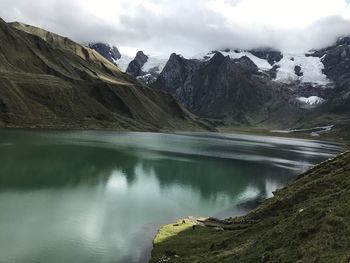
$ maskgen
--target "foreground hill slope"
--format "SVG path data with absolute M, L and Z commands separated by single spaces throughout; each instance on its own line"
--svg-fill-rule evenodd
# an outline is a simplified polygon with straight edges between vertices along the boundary
M 308 262 L 349 262 L 350 251 L 350 152 L 346 152 L 334 159 L 324 162 L 303 174 L 284 188 L 276 192 L 273 197 L 264 201 L 257 209 L 242 217 L 232 218 L 222 221 L 214 219 L 199 220 L 190 219 L 166 226 L 162 228 L 155 239 L 151 262 Z
M 0 18 L 0 127 L 39 127 L 62 128 L 105 128 L 137 130 L 186 129 L 202 129 L 206 126 L 198 122 L 170 96 L 162 92 L 157 92 L 142 85 L 134 78 L 122 72 L 112 63 L 93 50 L 82 46 L 68 39 L 42 29 L 18 23 L 8 24 Z

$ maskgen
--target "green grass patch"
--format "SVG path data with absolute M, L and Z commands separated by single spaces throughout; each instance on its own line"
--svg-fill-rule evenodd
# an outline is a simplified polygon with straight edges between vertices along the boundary
M 276 192 L 274 197 L 266 200 L 256 209 L 245 216 L 227 220 L 221 223 L 209 219 L 203 222 L 205 226 L 198 225 L 195 221 L 180 221 L 163 227 L 155 239 L 151 262 L 248 262 L 302 262 L 348 263 L 350 258 L 350 151 L 332 160 L 326 161 L 303 174 L 283 189 Z

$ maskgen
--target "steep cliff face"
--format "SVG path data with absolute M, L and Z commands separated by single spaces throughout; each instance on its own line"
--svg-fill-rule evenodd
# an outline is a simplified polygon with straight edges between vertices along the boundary
M 135 77 L 142 75 L 142 69 L 148 60 L 148 56 L 145 55 L 142 51 L 138 51 L 134 60 L 130 62 L 130 63 L 126 71 L 126 73 L 127 73 Z
M 176 99 L 187 108 L 191 110 L 194 106 L 193 95 L 194 97 L 194 86 L 192 82 L 193 75 L 199 67 L 199 62 L 192 60 L 188 60 L 179 55 L 173 53 L 170 57 L 166 65 L 154 84 L 151 86 L 156 89 L 165 91 L 175 96 Z
M 141 83 L 145 85 L 149 85 L 155 82 L 167 61 L 166 59 L 157 57 L 149 56 L 144 54 L 143 51 L 138 51 L 134 59 L 129 64 L 126 70 L 127 73 L 137 78 Z
M 122 72 L 112 63 L 93 50 L 82 46 L 68 39 L 41 29 L 17 23 L 10 25 L 0 19 L 0 127 L 27 127 L 106 128 L 140 130 L 181 129 L 196 129 L 206 127 L 199 123 L 170 96 L 164 93 L 155 91 L 143 86 L 134 78 Z
M 326 118 L 335 125 L 340 131 L 340 137 L 348 137 L 347 132 L 350 126 L 350 48 L 350 36 L 341 38 L 333 45 L 324 49 L 315 51 L 309 54 L 311 56 L 319 57 L 324 65 L 324 69 L 323 71 L 334 84 L 333 88 L 329 93 L 329 97 L 317 110 L 313 122 L 321 121 L 325 122 Z
M 220 53 L 216 53 L 211 60 L 201 66 L 193 77 L 193 83 L 196 88 L 194 89 L 193 96 L 195 98 L 193 107 L 189 109 L 200 116 L 213 117 L 219 117 L 223 116 L 228 117 L 232 116 L 234 120 L 245 122 L 247 118 L 253 118 L 254 113 L 258 114 L 256 110 L 260 111 L 261 105 L 267 101 L 271 93 L 262 86 L 256 85 L 254 77 L 249 69 L 247 71 L 247 60 L 243 60 L 241 65 L 242 59 L 236 61 L 224 56 Z M 255 69 L 253 66 L 253 73 Z
M 152 86 L 153 88 L 163 90 L 175 96 L 175 98 L 189 110 L 197 115 L 205 118 L 222 120 L 228 124 L 237 124 L 256 125 L 270 120 L 272 116 L 280 120 L 282 125 L 296 121 L 298 108 L 289 103 L 289 97 L 283 90 L 284 86 L 271 81 L 268 76 L 261 73 L 256 65 L 246 56 L 237 59 L 233 59 L 218 52 L 216 52 L 210 59 L 204 60 L 192 59 L 188 60 L 176 54 L 172 54 L 168 62 L 157 80 Z M 290 118 L 287 120 L 283 117 L 288 108 Z M 279 112 L 275 111 L 279 108 Z
M 349 81 L 347 80 L 350 76 L 350 37 L 339 38 L 335 45 L 329 47 L 325 49 L 319 50 L 309 55 L 322 58 L 322 62 L 324 65 L 324 73 L 331 79 L 337 83 L 337 86 L 342 86 L 344 81 Z

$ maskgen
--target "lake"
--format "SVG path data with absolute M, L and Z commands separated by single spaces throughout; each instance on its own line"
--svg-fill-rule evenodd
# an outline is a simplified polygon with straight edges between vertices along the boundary
M 341 145 L 329 142 L 234 134 L 204 133 L 177 133 L 171 134 L 86 131 L 56 131 L 0 130 L 0 263 L 58 263 L 67 262 L 132 263 L 147 262 L 152 244 L 152 240 L 159 226 L 185 216 L 214 216 L 222 218 L 244 214 L 251 209 L 256 199 L 271 197 L 274 190 L 283 186 L 292 178 L 316 164 L 341 152 Z

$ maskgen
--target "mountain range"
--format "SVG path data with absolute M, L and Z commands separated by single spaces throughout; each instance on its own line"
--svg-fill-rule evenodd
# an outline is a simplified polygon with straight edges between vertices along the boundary
M 176 100 L 194 114 L 217 126 L 241 126 L 282 129 L 287 130 L 311 128 L 321 126 L 334 126 L 335 131 L 343 135 L 349 126 L 350 62 L 350 37 L 342 37 L 333 45 L 320 50 L 313 50 L 306 53 L 299 52 L 289 53 L 266 47 L 252 50 L 223 49 L 197 55 L 191 58 L 185 58 L 178 54 L 173 54 L 167 59 L 151 59 L 153 67 L 146 66 L 151 57 L 139 51 L 134 59 L 125 70 L 129 74 L 136 77 L 140 82 L 156 90 L 164 91 L 174 96 Z

